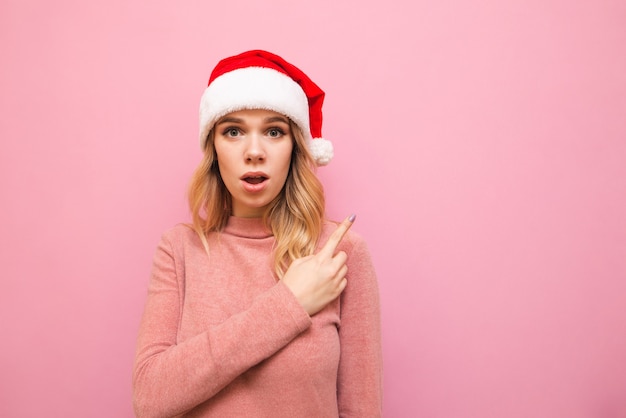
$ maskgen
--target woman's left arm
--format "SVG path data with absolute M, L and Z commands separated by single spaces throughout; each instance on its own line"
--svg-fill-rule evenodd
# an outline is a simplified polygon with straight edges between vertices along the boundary
M 377 280 L 369 251 L 363 239 L 359 235 L 351 234 L 348 245 L 352 245 L 351 249 L 347 247 L 348 261 L 347 286 L 340 298 L 341 320 L 339 331 L 341 350 L 337 387 L 339 412 L 340 417 L 380 417 L 382 413 L 382 363 L 380 306 Z

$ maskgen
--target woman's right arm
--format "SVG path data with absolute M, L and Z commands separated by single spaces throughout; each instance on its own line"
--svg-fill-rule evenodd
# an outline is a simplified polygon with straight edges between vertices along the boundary
M 157 249 L 145 307 L 139 332 L 133 378 L 134 409 L 138 417 L 170 417 L 182 414 L 209 399 L 246 370 L 274 354 L 311 325 L 311 319 L 293 294 L 282 281 L 260 295 L 249 308 L 187 340 L 176 343 L 182 308 L 182 297 L 179 285 L 181 271 L 177 268 L 174 251 L 169 240 L 164 235 Z

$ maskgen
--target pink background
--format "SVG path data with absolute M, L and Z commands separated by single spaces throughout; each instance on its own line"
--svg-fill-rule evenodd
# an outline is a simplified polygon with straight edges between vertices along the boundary
M 318 171 L 327 188 L 330 216 L 337 219 L 356 211 L 356 229 L 368 239 L 379 276 L 383 309 L 386 417 L 626 417 L 626 3 L 620 0 L 392 1 L 319 0 L 315 2 L 273 1 L 81 1 L 5 0 L 0 3 L 0 267 L 0 417 L 132 417 L 130 379 L 135 339 L 154 250 L 161 232 L 188 217 L 184 191 L 200 155 L 197 140 L 197 105 L 212 66 L 222 57 L 253 48 L 271 49 L 302 67 L 327 93 L 324 133 L 337 147 L 333 164 Z

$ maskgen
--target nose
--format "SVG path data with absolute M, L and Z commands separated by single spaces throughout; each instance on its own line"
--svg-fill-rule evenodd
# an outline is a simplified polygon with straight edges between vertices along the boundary
M 248 162 L 260 162 L 264 161 L 265 157 L 265 151 L 263 147 L 262 140 L 259 135 L 255 134 L 250 135 L 245 152 L 245 160 Z

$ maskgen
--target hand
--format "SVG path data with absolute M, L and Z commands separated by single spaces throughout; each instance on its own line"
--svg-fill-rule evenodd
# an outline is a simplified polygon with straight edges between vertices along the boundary
M 348 269 L 346 264 L 347 256 L 344 251 L 335 252 L 342 239 L 354 222 L 355 216 L 353 215 L 344 220 L 330 236 L 326 243 L 317 254 L 297 259 L 293 261 L 282 279 L 285 285 L 289 288 L 306 311 L 311 316 L 323 309 L 326 305 L 336 299 L 346 287 L 347 283 L 346 276 Z

